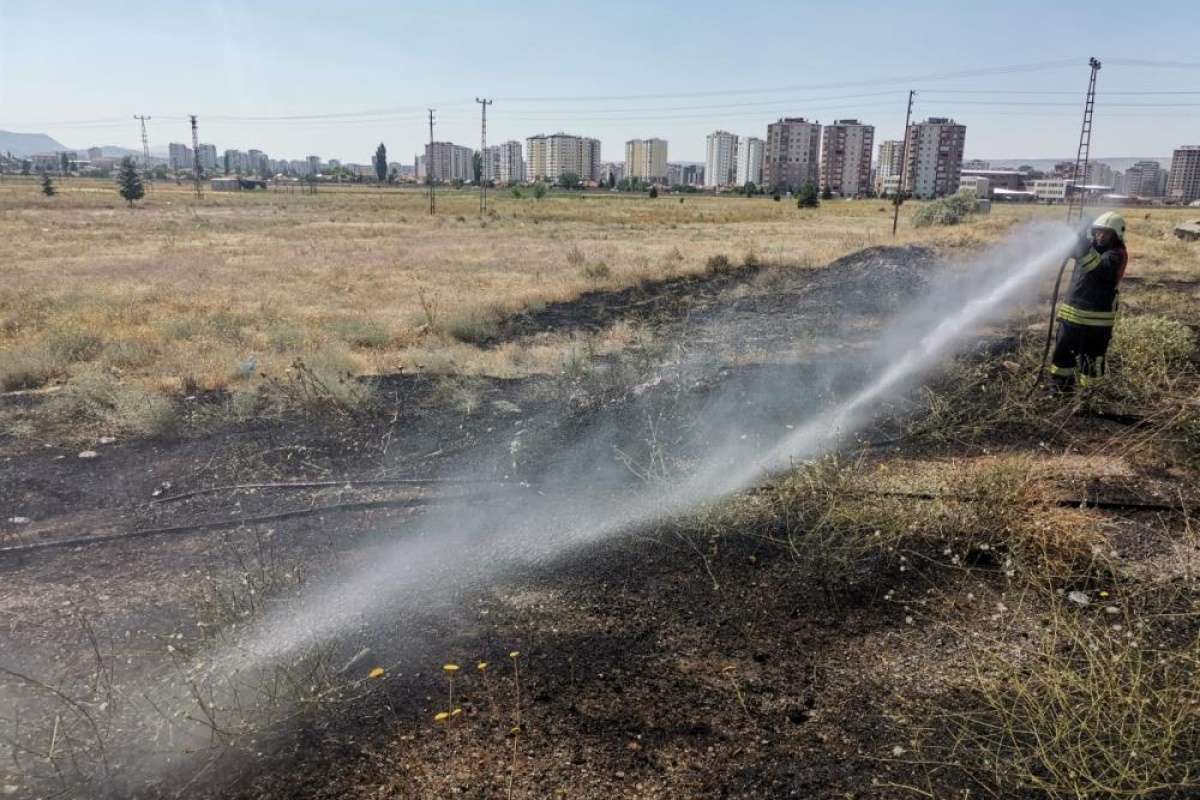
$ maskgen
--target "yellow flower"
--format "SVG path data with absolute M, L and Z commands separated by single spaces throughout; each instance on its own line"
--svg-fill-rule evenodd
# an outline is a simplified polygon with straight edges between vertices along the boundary
M 519 657 L 520 653 L 519 651 L 514 650 L 509 653 L 509 657 L 514 659 L 518 657 Z
M 462 709 L 460 708 L 456 708 L 451 712 L 451 716 L 457 716 L 461 714 L 462 713 Z
M 487 662 L 481 661 L 477 665 L 477 670 L 482 671 L 486 670 L 487 666 L 488 666 Z
M 459 666 L 455 664 L 446 664 L 442 667 L 444 671 L 451 673 L 455 672 L 459 670 Z
M 385 673 L 384 668 L 380 667 L 374 667 L 369 673 L 369 677 L 373 679 L 382 677 Z
M 1100 590 L 1099 595 L 1101 598 L 1105 598 L 1109 596 L 1109 593 L 1106 591 L 1101 591 Z
M 438 712 L 434 717 L 434 722 L 442 722 L 447 720 L 450 716 L 449 712 Z

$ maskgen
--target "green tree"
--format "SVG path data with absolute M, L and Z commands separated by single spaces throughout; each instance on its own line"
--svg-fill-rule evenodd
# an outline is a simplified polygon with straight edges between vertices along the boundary
M 811 181 L 807 181 L 800 190 L 797 196 L 797 208 L 817 208 L 820 204 L 820 199 L 816 185 Z
M 511 186 L 511 193 L 513 197 L 519 199 L 523 197 L 521 190 L 518 186 Z
M 378 146 L 372 160 L 372 163 L 379 182 L 385 182 L 388 176 L 387 159 L 387 151 L 385 145 L 381 142 Z
M 658 189 L 657 185 L 651 185 L 649 192 L 649 199 L 656 199 L 658 196 Z
M 44 172 L 42 176 L 41 186 L 41 190 L 44 195 L 48 197 L 52 197 L 58 193 L 48 172 Z
M 577 188 L 580 182 L 580 175 L 569 172 L 559 176 L 558 184 L 565 189 L 572 189 Z
M 758 193 L 758 189 L 756 185 L 753 181 L 747 181 L 744 187 L 744 192 L 748 197 Z
M 547 186 L 543 183 L 539 182 L 534 184 L 533 189 L 533 194 L 536 200 L 542 199 L 547 194 Z
M 143 183 L 133 159 L 127 156 L 121 160 L 118 178 L 118 189 L 120 194 L 132 208 L 135 201 L 143 198 L 145 193 Z

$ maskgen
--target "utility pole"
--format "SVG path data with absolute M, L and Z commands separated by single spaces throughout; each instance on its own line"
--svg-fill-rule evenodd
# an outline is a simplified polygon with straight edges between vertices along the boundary
M 143 147 L 143 167 L 149 183 L 153 183 L 150 179 L 152 172 L 150 162 L 150 157 L 149 142 L 146 124 L 151 118 L 150 116 L 138 115 L 132 117 L 140 122 L 141 136 Z
M 191 128 L 193 148 L 193 163 L 194 183 L 195 193 L 198 200 L 202 197 L 201 183 L 201 171 L 197 125 L 197 115 L 189 115 Z
M 486 112 L 487 106 L 492 104 L 494 100 L 475 98 L 477 103 L 481 104 L 481 136 L 480 159 L 480 216 L 484 216 L 486 209 L 486 172 L 484 159 L 486 158 Z
M 1100 61 L 1093 57 L 1088 60 L 1091 69 L 1086 97 L 1076 161 L 1074 169 L 1074 191 L 1068 193 L 1068 210 L 1067 219 L 1068 223 L 1082 220 L 1083 208 L 1086 198 L 1082 187 L 1086 182 L 1089 158 L 1097 76 L 1101 66 Z
M 434 139 L 434 117 L 435 109 L 429 108 L 429 124 L 430 138 L 429 145 L 426 156 L 426 177 L 429 187 L 429 211 L 430 215 L 435 215 L 435 195 L 433 171 Z
M 914 99 L 916 95 L 916 90 L 910 90 L 908 98 L 899 179 L 896 196 L 894 199 L 893 238 L 897 232 L 899 210 L 903 201 L 908 155 L 910 125 Z

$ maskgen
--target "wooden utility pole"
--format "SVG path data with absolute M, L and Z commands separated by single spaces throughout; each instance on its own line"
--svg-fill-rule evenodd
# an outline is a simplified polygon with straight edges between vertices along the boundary
M 899 182 L 894 200 L 893 238 L 897 232 L 899 210 L 903 201 L 908 157 L 909 134 L 914 98 L 916 94 L 916 90 L 910 90 L 908 98 L 899 178 Z
M 430 136 L 429 145 L 426 156 L 426 178 L 429 188 L 429 211 L 430 215 L 435 215 L 435 193 L 433 172 L 434 140 L 434 117 L 435 109 L 429 108 L 429 130 Z
M 487 106 L 493 104 L 492 100 L 483 98 L 475 98 L 477 103 L 481 104 L 481 136 L 480 159 L 480 216 L 484 216 L 486 209 L 486 174 L 485 159 L 487 158 L 486 151 L 486 114 Z

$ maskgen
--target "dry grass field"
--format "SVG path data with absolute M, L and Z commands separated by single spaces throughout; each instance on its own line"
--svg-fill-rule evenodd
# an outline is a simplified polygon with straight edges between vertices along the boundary
M 110 185 L 81 178 L 60 182 L 58 196 L 44 198 L 35 182 L 7 179 L 0 190 L 0 382 L 3 390 L 40 390 L 103 377 L 140 390 L 168 395 L 218 389 L 249 390 L 264 376 L 280 376 L 298 358 L 326 373 L 378 374 L 406 370 L 507 376 L 559 370 L 566 341 L 550 336 L 522 346 L 479 348 L 505 316 L 589 291 L 704 271 L 709 258 L 722 253 L 735 265 L 754 260 L 800 267 L 817 266 L 866 246 L 892 242 L 890 207 L 882 201 L 828 202 L 815 211 L 770 199 L 553 194 L 539 200 L 494 190 L 486 219 L 479 218 L 476 192 L 440 191 L 437 216 L 428 216 L 426 196 L 420 191 L 337 188 L 310 194 L 207 192 L 197 201 L 187 185 L 155 185 L 137 209 L 127 209 Z M 991 215 L 957 227 L 915 229 L 902 218 L 898 243 L 920 241 L 944 248 L 978 245 L 1023 218 L 1061 215 L 1061 209 L 1000 206 Z M 1168 234 L 1182 212 L 1156 211 L 1132 224 L 1133 275 L 1145 266 L 1169 269 L 1180 248 Z M 618 328 L 599 338 L 598 349 L 619 347 L 629 332 Z

